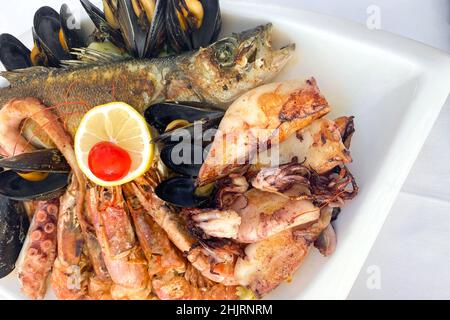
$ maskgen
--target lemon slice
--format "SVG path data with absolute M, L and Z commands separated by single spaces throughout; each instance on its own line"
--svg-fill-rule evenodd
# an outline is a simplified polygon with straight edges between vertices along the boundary
M 153 159 L 154 151 L 154 145 L 150 143 L 152 137 L 148 126 L 144 118 L 133 108 L 127 104 L 122 102 L 115 102 L 96 107 L 87 112 L 83 118 L 77 131 L 75 138 L 75 151 L 78 164 L 85 175 L 95 184 L 107 187 L 121 185 L 129 182 L 144 174 L 149 168 Z M 105 181 L 94 175 L 89 166 L 89 154 L 92 148 L 102 142 L 111 142 L 128 152 L 131 159 L 131 167 L 127 174 L 119 180 L 115 181 Z

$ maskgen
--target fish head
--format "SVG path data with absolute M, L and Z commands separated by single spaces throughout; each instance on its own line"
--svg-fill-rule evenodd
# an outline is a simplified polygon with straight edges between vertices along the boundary
M 235 33 L 230 36 L 216 42 L 201 50 L 191 58 L 189 76 L 192 82 L 196 84 L 196 90 L 201 90 L 200 94 L 211 101 L 215 101 L 218 105 L 227 106 L 248 90 L 268 82 L 277 75 L 292 57 L 295 49 L 294 43 L 277 50 L 272 47 L 272 33 L 273 27 L 270 23 L 239 33 Z

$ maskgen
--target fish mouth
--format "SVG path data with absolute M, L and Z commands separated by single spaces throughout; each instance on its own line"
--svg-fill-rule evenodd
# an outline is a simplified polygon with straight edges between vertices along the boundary
M 285 65 L 293 56 L 294 50 L 295 52 L 296 47 L 295 43 L 288 44 L 290 45 L 285 46 L 278 50 L 274 50 L 272 53 L 272 65 L 277 67 L 281 67 Z
M 253 29 L 242 32 L 240 35 L 239 57 L 246 57 L 245 61 L 248 63 L 247 68 L 255 67 L 259 63 L 264 60 L 271 60 L 274 65 L 284 65 L 292 56 L 295 49 L 295 44 L 289 44 L 279 49 L 275 49 L 272 47 L 273 27 L 273 23 L 267 23 L 267 24 L 259 26 Z

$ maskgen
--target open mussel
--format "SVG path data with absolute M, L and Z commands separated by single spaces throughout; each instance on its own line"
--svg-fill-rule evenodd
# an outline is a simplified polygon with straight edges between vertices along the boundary
M 173 50 L 178 53 L 185 51 L 192 50 L 204 47 L 217 40 L 222 24 L 219 0 L 167 0 L 166 26 L 170 44 Z
M 23 154 L 17 156 L 0 160 L 0 166 L 6 170 L 0 173 L 0 196 L 20 201 L 37 200 L 45 200 L 54 198 L 63 194 L 68 183 L 68 179 L 70 168 L 62 155 L 56 150 L 42 150 Z
M 167 102 L 163 103 L 160 103 L 153 105 L 146 109 L 145 113 L 145 117 L 148 123 L 156 129 L 157 129 L 160 134 L 164 133 L 169 125 L 175 121 L 180 120 L 184 120 L 191 124 L 197 121 L 218 119 L 220 121 L 224 115 L 223 111 L 215 109 L 213 107 L 204 105 L 204 104 L 192 102 Z
M 166 0 L 103 0 L 103 12 L 88 0 L 80 0 L 83 6 L 100 33 L 102 34 L 105 39 L 110 41 L 118 47 L 126 49 L 129 54 L 137 58 L 148 58 L 158 56 L 164 46 L 165 40 L 165 18 Z
M 31 51 L 23 44 L 19 40 L 8 34 L 2 34 L 0 37 L 0 59 L 6 70 L 11 71 L 18 69 L 22 69 L 34 66 L 59 67 L 62 60 L 67 60 L 73 58 L 71 51 L 75 48 L 80 48 L 86 46 L 82 33 L 76 20 L 66 4 L 63 4 L 59 13 L 47 6 L 42 7 L 36 11 L 34 18 L 32 31 L 34 44 Z
M 0 279 L 6 276 L 14 270 L 16 262 L 26 237 L 29 225 L 28 217 L 25 209 L 23 203 L 2 197 L 0 197 Z
M 70 53 L 71 50 L 75 48 L 82 48 L 86 46 L 86 42 L 80 28 L 80 22 L 76 20 L 73 14 L 67 4 L 62 4 L 60 11 L 60 24 L 61 28 L 59 32 L 59 40 L 63 48 L 66 53 Z
M 207 130 L 217 128 L 225 112 L 200 103 L 185 103 L 167 102 L 153 105 L 146 110 L 145 115 L 147 122 L 162 134 L 152 141 L 161 144 L 160 158 L 164 165 L 174 173 L 181 175 L 162 182 L 155 190 L 156 194 L 163 200 L 177 207 L 201 207 L 209 204 L 212 198 L 210 194 L 215 185 L 199 188 L 195 187 L 195 179 L 202 165 L 208 149 L 208 144 L 212 142 L 215 131 L 211 131 L 211 136 L 206 138 Z
M 110 41 L 120 48 L 125 48 L 129 54 L 137 58 L 147 58 L 156 57 L 162 53 L 179 53 L 206 46 L 217 40 L 222 24 L 219 0 L 103 0 L 103 12 L 88 0 L 80 0 L 83 6 L 98 30 L 106 40 Z
M 25 172 L 46 172 L 63 173 L 67 173 L 71 171 L 71 169 L 64 157 L 57 149 L 45 149 L 43 150 L 38 150 L 33 152 L 21 154 L 17 156 L 6 158 L 0 159 L 0 167 L 16 171 Z
M 140 58 L 148 58 L 158 56 L 163 46 L 165 39 L 165 23 L 164 18 L 166 7 L 166 0 L 118 0 L 119 6 L 117 16 L 124 39 L 128 50 L 134 56 Z
M 69 175 L 65 173 L 50 173 L 44 180 L 38 181 L 32 181 L 24 179 L 17 173 L 11 170 L 7 170 L 0 174 L 0 196 L 20 201 L 39 200 L 47 200 L 59 197 L 63 194 L 68 184 Z
M 146 57 L 154 57 L 158 55 L 163 47 L 166 39 L 165 17 L 166 7 L 166 1 L 162 0 L 132 0 L 133 9 L 138 19 L 139 24 L 144 30 L 148 30 L 146 42 L 146 50 L 147 52 Z
M 124 48 L 125 46 L 123 38 L 118 25 L 111 25 L 106 16 L 104 12 L 93 4 L 88 0 L 80 0 L 83 7 L 88 15 L 98 31 L 95 31 L 101 35 L 94 38 L 101 38 L 110 42 L 116 46 L 120 48 Z M 110 11 L 106 11 L 111 15 Z
M 210 205 L 211 198 L 208 193 L 203 190 L 198 190 L 195 185 L 195 179 L 187 177 L 175 177 L 164 181 L 155 188 L 155 193 L 160 199 L 177 207 L 192 208 L 204 207 Z
M 206 155 L 205 150 L 201 145 L 195 144 L 185 143 L 176 144 L 168 145 L 162 148 L 160 152 L 160 158 L 164 165 L 174 172 L 180 174 L 184 176 L 193 177 L 197 177 L 203 162 Z
M 31 58 L 30 57 L 31 51 L 15 37 L 9 34 L 0 34 L 0 60 L 4 66 L 7 71 L 10 71 L 18 69 L 22 69 L 27 68 L 32 66 Z
M 34 65 L 42 65 L 54 67 L 60 66 L 61 60 L 69 60 L 71 57 L 69 53 L 63 47 L 67 46 L 67 42 L 61 43 L 61 19 L 59 13 L 50 7 L 44 6 L 37 10 L 34 17 L 33 30 L 34 47 L 32 53 L 31 58 Z

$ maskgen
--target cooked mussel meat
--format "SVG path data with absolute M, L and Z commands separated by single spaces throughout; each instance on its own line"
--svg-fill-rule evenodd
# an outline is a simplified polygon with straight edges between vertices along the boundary
M 16 261 L 18 257 L 26 237 L 29 225 L 28 217 L 25 209 L 23 203 L 2 197 L 0 197 L 0 279 L 6 276 L 14 270 Z
M 15 37 L 9 34 L 0 34 L 0 60 L 4 66 L 6 70 L 10 71 L 18 69 L 22 69 L 27 68 L 32 66 L 31 58 L 30 57 L 31 51 Z
M 199 48 L 204 47 L 217 40 L 222 24 L 219 0 L 168 0 L 166 18 L 166 26 L 170 44 L 173 50 L 178 53 Z

